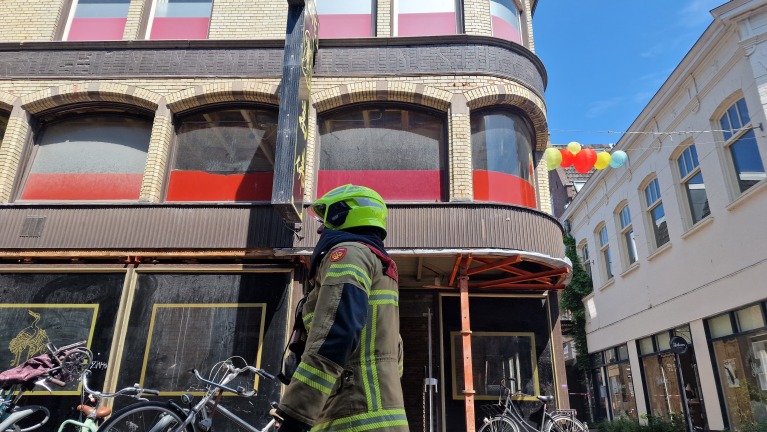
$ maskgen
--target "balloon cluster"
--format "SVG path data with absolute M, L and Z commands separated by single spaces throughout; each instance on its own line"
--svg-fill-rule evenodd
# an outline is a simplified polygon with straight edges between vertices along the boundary
M 580 144 L 576 142 L 570 142 L 565 149 L 547 148 L 543 156 L 547 163 L 548 170 L 553 170 L 560 166 L 564 168 L 572 166 L 580 173 L 584 174 L 589 172 L 593 168 L 600 170 L 607 168 L 609 166 L 613 168 L 618 168 L 624 165 L 628 158 L 627 154 L 623 151 L 619 150 L 611 154 L 609 152 L 603 151 L 598 153 L 594 150 L 589 148 L 582 149 Z

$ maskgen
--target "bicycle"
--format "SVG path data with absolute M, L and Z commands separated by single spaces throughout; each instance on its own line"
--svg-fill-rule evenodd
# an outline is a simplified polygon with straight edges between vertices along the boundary
M 255 389 L 247 390 L 239 385 L 235 390 L 227 385 L 244 372 L 251 372 L 271 381 L 275 377 L 263 370 L 248 365 L 238 368 L 233 365 L 233 360 L 245 361 L 240 357 L 233 357 L 216 364 L 211 371 L 212 379 L 204 379 L 196 369 L 191 370 L 196 379 L 208 387 L 200 401 L 192 405 L 192 395 L 184 395 L 181 400 L 190 407 L 186 409 L 174 401 L 162 402 L 140 402 L 129 406 L 115 414 L 102 424 L 98 432 L 207 432 L 213 430 L 213 413 L 217 413 L 231 421 L 244 431 L 251 432 L 266 432 L 276 424 L 273 418 L 262 429 L 258 429 L 219 404 L 221 395 L 225 391 L 244 397 L 253 397 L 256 393 Z M 216 380 L 220 373 L 222 378 Z
M 478 432 L 588 432 L 588 426 L 575 418 L 576 411 L 563 409 L 548 411 L 547 406 L 555 399 L 549 395 L 535 397 L 544 404 L 542 417 L 538 428 L 532 426 L 523 416 L 513 397 L 532 397 L 534 396 L 520 393 L 512 393 L 505 385 L 505 380 L 501 379 L 501 384 L 498 404 L 481 406 L 489 416 L 483 419 L 483 424 Z M 506 396 L 504 403 L 503 399 L 504 392 Z
M 149 401 L 142 396 L 146 394 L 158 396 L 160 392 L 156 390 L 140 388 L 137 383 L 132 387 L 126 387 L 114 393 L 104 393 L 91 389 L 88 384 L 88 377 L 92 371 L 87 370 L 82 373 L 80 378 L 81 382 L 83 399 L 77 409 L 84 418 L 66 420 L 59 426 L 58 432 L 97 432 L 102 424 L 112 413 L 111 408 L 104 406 L 103 401 L 107 399 L 111 399 L 120 396 L 126 396 L 134 398 L 140 401 Z M 85 395 L 87 395 L 91 405 L 84 403 Z M 116 413 L 117 416 L 122 410 Z
M 48 353 L 33 357 L 18 366 L 0 373 L 0 432 L 25 432 L 35 430 L 46 424 L 50 418 L 50 411 L 46 407 L 38 405 L 20 405 L 21 398 L 27 392 L 38 386 L 42 387 L 52 393 L 49 383 L 63 388 L 69 382 L 76 380 L 86 370 L 92 359 L 92 353 L 85 347 L 86 342 L 82 341 L 72 344 L 57 349 L 50 341 L 46 346 Z

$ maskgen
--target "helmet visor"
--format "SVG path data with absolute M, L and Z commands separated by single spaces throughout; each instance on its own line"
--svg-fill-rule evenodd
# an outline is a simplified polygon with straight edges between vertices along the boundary
M 315 204 L 309 207 L 308 212 L 311 217 L 319 222 L 324 223 L 327 208 L 326 204 Z

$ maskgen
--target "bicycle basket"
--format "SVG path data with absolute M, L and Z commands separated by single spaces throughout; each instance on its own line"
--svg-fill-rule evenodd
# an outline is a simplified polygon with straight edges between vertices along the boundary
M 501 404 L 490 404 L 486 405 L 481 405 L 480 408 L 486 415 L 486 416 L 490 418 L 501 415 L 505 410 L 505 406 Z

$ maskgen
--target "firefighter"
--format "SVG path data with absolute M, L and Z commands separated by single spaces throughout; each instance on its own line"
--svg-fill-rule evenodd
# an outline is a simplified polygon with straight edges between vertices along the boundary
M 383 242 L 386 236 L 387 208 L 381 196 L 373 190 L 363 186 L 343 185 L 330 191 L 315 202 L 310 209 L 323 224 L 321 235 L 312 255 L 309 274 L 309 290 L 299 316 L 305 332 L 298 364 L 277 408 L 271 411 L 280 425 L 280 432 L 307 431 L 340 431 L 407 432 L 408 428 L 400 380 L 402 369 L 402 342 L 399 334 L 398 281 L 396 265 L 384 249 Z

